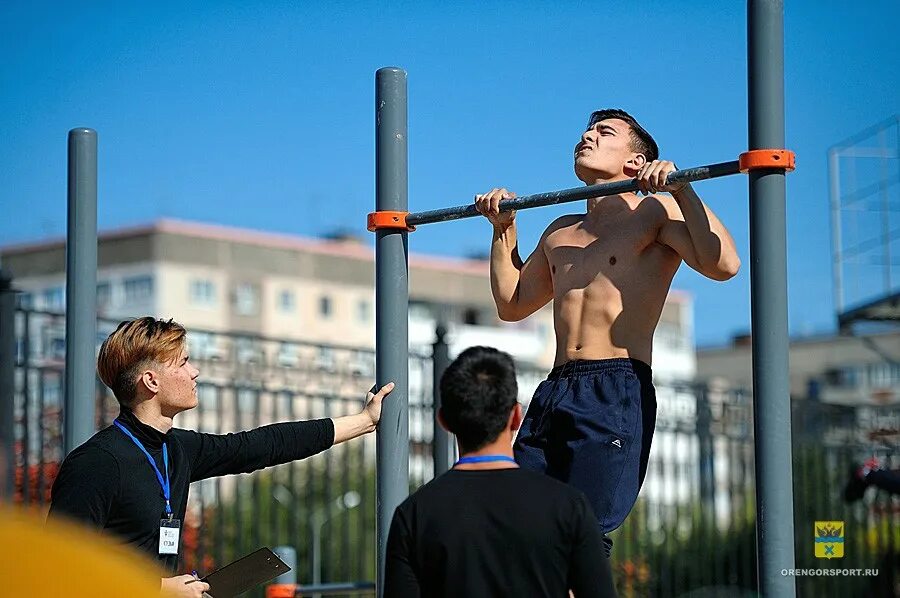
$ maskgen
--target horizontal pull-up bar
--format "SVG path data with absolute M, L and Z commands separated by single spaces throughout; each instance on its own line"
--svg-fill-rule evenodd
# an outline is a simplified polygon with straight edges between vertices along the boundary
M 794 170 L 794 153 L 787 150 L 755 150 L 741 155 L 739 160 L 708 165 L 675 171 L 668 175 L 667 184 L 686 183 L 715 178 L 761 169 Z M 630 179 L 525 196 L 501 201 L 499 205 L 500 211 L 518 210 L 560 204 L 640 190 L 637 179 Z M 474 203 L 466 205 L 414 213 L 387 211 L 372 212 L 368 216 L 367 228 L 371 231 L 383 229 L 401 229 L 412 230 L 419 225 L 469 218 L 480 215 Z

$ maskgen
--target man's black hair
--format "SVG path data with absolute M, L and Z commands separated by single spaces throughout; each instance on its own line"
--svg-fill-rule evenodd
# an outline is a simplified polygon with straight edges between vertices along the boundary
M 462 453 L 475 451 L 494 441 L 506 426 L 511 411 L 517 402 L 518 390 L 514 362 L 507 353 L 488 347 L 477 346 L 466 349 L 447 367 L 440 380 L 441 412 L 444 421 L 450 432 L 456 435 Z

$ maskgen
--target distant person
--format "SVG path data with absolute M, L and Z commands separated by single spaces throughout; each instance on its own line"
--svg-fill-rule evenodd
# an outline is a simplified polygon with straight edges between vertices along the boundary
M 52 487 L 49 518 L 68 517 L 103 530 L 151 556 L 167 572 L 174 573 L 179 563 L 181 526 L 184 520 L 190 483 L 217 476 L 249 472 L 315 455 L 334 445 L 375 430 L 381 414 L 382 399 L 392 390 L 393 384 L 386 385 L 375 394 L 370 393 L 360 414 L 337 418 L 281 423 L 233 434 L 212 435 L 172 427 L 174 416 L 197 406 L 197 368 L 191 363 L 186 346 L 186 330 L 174 321 L 145 317 L 121 323 L 102 345 L 98 359 L 98 375 L 114 393 L 122 409 L 113 424 L 100 431 L 66 457 Z M 162 588 L 173 596 L 200 597 L 209 586 L 190 575 L 162 578 Z
M 603 553 L 602 537 L 586 497 L 579 490 L 539 473 L 519 468 L 513 458 L 511 443 L 522 418 L 514 366 L 511 356 L 491 348 L 475 347 L 465 350 L 447 369 L 440 380 L 441 404 L 439 414 L 441 425 L 456 436 L 461 457 L 451 470 L 426 484 L 401 504 L 394 514 L 388 538 L 384 598 L 453 597 L 566 598 L 571 590 L 576 598 L 615 597 L 609 562 Z
M 900 495 L 900 470 L 891 470 L 884 468 L 882 463 L 874 457 L 869 459 L 862 464 L 852 467 L 849 477 L 844 489 L 844 500 L 849 503 L 862 499 L 868 487 L 877 487 L 893 495 Z

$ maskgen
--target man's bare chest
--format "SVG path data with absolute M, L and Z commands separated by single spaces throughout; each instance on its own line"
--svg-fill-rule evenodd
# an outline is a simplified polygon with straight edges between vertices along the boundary
M 546 238 L 544 247 L 553 278 L 574 277 L 588 281 L 600 275 L 610 276 L 623 273 L 640 266 L 647 257 L 646 252 L 649 241 L 645 233 L 635 221 L 625 221 L 616 225 L 588 228 L 577 226 L 567 227 L 551 234 Z

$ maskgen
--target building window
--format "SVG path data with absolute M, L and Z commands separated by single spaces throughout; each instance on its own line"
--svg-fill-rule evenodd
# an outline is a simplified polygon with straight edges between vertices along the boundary
M 333 310 L 332 301 L 329 296 L 321 296 L 319 303 L 319 311 L 320 315 L 324 318 L 330 318 L 332 314 Z
M 883 388 L 891 385 L 892 380 L 890 364 L 884 363 L 877 363 L 868 365 L 869 373 L 869 385 L 874 387 Z
M 63 287 L 54 287 L 45 290 L 42 295 L 43 303 L 43 308 L 48 310 L 55 311 L 65 310 L 65 296 Z
M 220 337 L 211 333 L 193 331 L 188 333 L 187 337 L 188 349 L 190 355 L 193 360 L 204 361 L 219 359 L 223 358 L 223 352 L 219 342 Z
M 248 389 L 239 389 L 237 395 L 239 411 L 243 413 L 251 413 L 256 411 L 258 401 L 257 398 L 257 394 L 254 390 Z
M 315 361 L 316 366 L 320 369 L 328 371 L 334 371 L 336 363 L 335 362 L 335 355 L 333 350 L 331 347 L 321 346 L 318 349 L 318 354 Z
M 96 288 L 96 300 L 98 308 L 105 308 L 109 306 L 111 302 L 111 284 L 107 281 L 97 283 Z
M 355 375 L 370 377 L 375 375 L 374 366 L 374 354 L 369 351 L 353 351 L 350 357 L 350 366 L 351 372 Z
M 238 314 L 243 315 L 256 315 L 258 307 L 258 291 L 254 285 L 247 283 L 242 283 L 236 288 L 235 295 L 235 307 Z
M 236 359 L 238 363 L 246 365 L 255 363 L 258 364 L 262 362 L 262 349 L 253 338 L 243 337 L 236 337 L 234 341 L 236 353 Z
M 46 355 L 58 361 L 65 361 L 66 347 L 64 332 L 60 331 L 58 335 L 52 336 L 48 341 Z
M 211 411 L 216 411 L 220 408 L 219 391 L 214 385 L 198 384 L 198 400 L 203 409 Z
M 479 314 L 477 309 L 473 308 L 466 308 L 463 313 L 463 320 L 464 324 L 469 325 L 478 325 L 480 319 Z
M 290 290 L 283 290 L 279 295 L 278 304 L 280 312 L 291 313 L 295 311 L 296 305 L 295 294 Z
M 357 304 L 357 318 L 360 323 L 369 323 L 371 320 L 371 302 L 368 300 L 360 300 Z
M 124 280 L 125 301 L 128 303 L 134 303 L 148 300 L 152 296 L 153 290 L 153 280 L 151 276 L 141 276 L 130 278 Z
M 431 305 L 426 302 L 418 300 L 410 300 L 409 305 L 408 312 L 411 320 L 418 320 L 427 321 L 434 318 L 434 312 Z
M 32 293 L 24 292 L 16 295 L 17 303 L 17 307 L 21 309 L 31 309 L 33 306 L 33 297 Z
M 192 305 L 203 306 L 210 306 L 215 304 L 215 286 L 213 282 L 209 280 L 199 279 L 195 279 L 190 282 L 189 291 L 189 300 Z
M 276 359 L 279 366 L 284 367 L 295 367 L 299 365 L 300 357 L 299 347 L 296 343 L 284 342 L 279 348 Z

